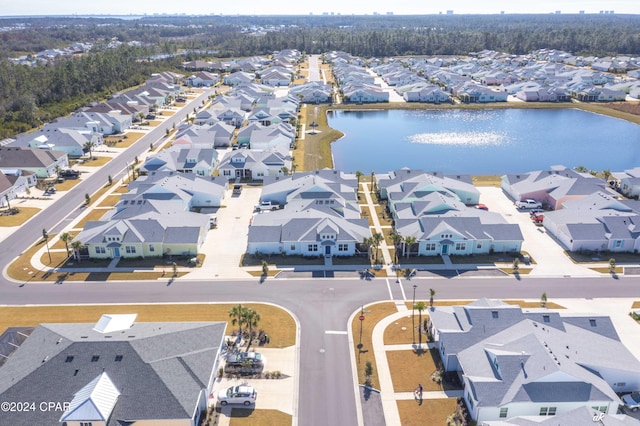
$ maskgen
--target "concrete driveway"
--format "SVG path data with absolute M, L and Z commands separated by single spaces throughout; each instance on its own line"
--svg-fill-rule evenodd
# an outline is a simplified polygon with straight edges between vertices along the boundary
M 227 190 L 223 202 L 223 206 L 214 213 L 217 217 L 217 228 L 210 230 L 200 251 L 206 255 L 203 267 L 194 269 L 189 275 L 189 279 L 226 278 L 235 278 L 246 279 L 251 276 L 238 266 L 247 247 L 248 228 L 253 214 L 254 205 L 258 204 L 262 188 L 254 186 L 243 185 L 243 189 L 240 195 L 232 195 L 232 189 Z
M 527 210 L 520 211 L 515 206 L 513 201 L 505 194 L 501 188 L 491 187 L 478 187 L 481 194 L 480 202 L 487 205 L 490 211 L 500 213 L 510 223 L 518 224 L 524 237 L 523 250 L 529 253 L 536 263 L 529 275 L 536 276 L 599 276 L 600 274 L 583 266 L 573 263 L 569 257 L 565 254 L 564 250 L 554 238 L 547 233 L 544 227 L 533 224 Z

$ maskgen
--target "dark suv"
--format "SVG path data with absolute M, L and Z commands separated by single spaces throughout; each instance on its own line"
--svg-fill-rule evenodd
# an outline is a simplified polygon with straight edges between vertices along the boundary
M 262 371 L 264 367 L 265 359 L 260 353 L 254 352 L 239 352 L 229 355 L 227 358 L 225 367 L 225 371 L 230 372 L 253 373 Z

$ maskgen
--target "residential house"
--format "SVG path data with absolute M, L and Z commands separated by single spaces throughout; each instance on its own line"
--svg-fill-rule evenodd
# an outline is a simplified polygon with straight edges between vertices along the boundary
M 473 184 L 470 175 L 445 175 L 439 172 L 429 172 L 404 168 L 384 174 L 377 175 L 377 185 L 379 189 L 381 199 L 388 199 L 391 210 L 394 203 L 398 200 L 404 201 L 409 197 L 418 199 L 430 193 L 435 192 L 452 195 L 456 197 L 465 204 L 470 205 L 478 204 L 480 193 Z
M 70 157 L 79 158 L 87 152 L 86 144 L 90 142 L 95 147 L 102 145 L 103 141 L 102 135 L 88 130 L 82 131 L 66 128 L 58 128 L 54 126 L 45 125 L 43 128 L 31 133 L 24 134 L 9 146 L 33 148 L 48 150 L 62 151 Z
M 570 200 L 580 199 L 596 192 L 604 192 L 614 196 L 616 195 L 607 182 L 588 173 L 581 173 L 563 166 L 553 166 L 550 170 L 529 172 L 529 173 L 504 175 L 501 179 L 501 187 L 514 201 L 521 201 L 525 199 L 533 199 L 542 203 L 550 209 L 561 209 L 564 203 Z
M 224 84 L 228 86 L 237 86 L 243 84 L 247 84 L 253 82 L 255 79 L 255 74 L 242 71 L 238 71 L 224 76 Z
M 616 414 L 621 401 L 616 393 L 640 390 L 640 363 L 622 343 L 609 317 L 589 314 L 568 314 L 543 308 L 525 309 L 494 300 L 481 299 L 463 306 L 432 307 L 428 309 L 428 328 L 441 358 L 445 372 L 457 374 L 463 383 L 464 393 L 463 399 L 473 421 L 479 424 L 525 416 L 533 420 L 545 420 L 547 416 L 560 416 L 583 407 L 609 414 Z
M 1 412 L 2 424 L 16 426 L 37 425 L 91 425 L 118 426 L 124 424 L 158 424 L 184 426 L 196 426 L 201 423 L 216 376 L 226 328 L 226 322 L 135 322 L 136 314 L 107 315 L 95 323 L 43 324 L 22 333 L 28 335 L 11 354 L 0 370 L 0 398 L 9 401 L 32 401 L 36 406 L 27 416 L 23 410 Z
M 201 71 L 197 73 L 188 77 L 186 80 L 187 85 L 195 87 L 210 87 L 215 85 L 220 82 L 220 76 L 217 74 L 205 71 Z
M 67 153 L 61 151 L 40 149 L 7 146 L 5 147 L 0 147 L 0 172 L 7 174 L 15 173 L 16 170 L 23 170 L 34 173 L 40 179 L 44 179 L 56 175 L 56 170 L 68 167 L 69 165 Z
M 429 84 L 421 84 L 403 92 L 402 95 L 405 101 L 410 102 L 416 102 L 440 104 L 441 103 L 451 103 L 452 101 L 451 96 L 435 85 Z
M 619 183 L 619 189 L 622 194 L 629 198 L 639 199 L 640 195 L 640 166 L 633 169 L 625 170 L 623 175 L 620 176 Z
M 237 108 L 226 108 L 218 111 L 216 117 L 220 121 L 238 128 L 242 126 L 246 118 L 245 112 Z
M 226 153 L 218 167 L 219 175 L 225 178 L 230 179 L 240 178 L 245 179 L 262 180 L 267 176 L 282 176 L 288 173 L 292 168 L 292 159 L 287 150 L 283 152 L 276 149 L 265 150 L 245 149 L 240 149 Z
M 206 146 L 218 148 L 222 148 L 229 147 L 234 136 L 235 127 L 221 122 L 216 122 L 211 125 L 190 125 L 180 126 L 176 135 L 173 145 L 180 145 L 185 144 L 193 147 L 198 146 L 202 147 Z
M 186 174 L 170 171 L 152 171 L 148 175 L 140 176 L 128 185 L 128 192 L 121 195 L 120 205 L 115 206 L 118 210 L 125 201 L 130 205 L 138 200 L 158 200 L 178 203 L 186 211 L 194 211 L 200 208 L 221 207 L 228 185 L 228 180 L 222 176 L 216 177 L 209 176 L 205 177 L 194 174 Z
M 326 169 L 307 173 L 295 173 L 291 176 L 281 177 L 265 177 L 261 201 L 270 201 L 285 207 L 283 209 L 255 215 L 249 229 L 247 253 L 281 253 L 289 255 L 318 256 L 351 256 L 357 253 L 359 245 L 371 235 L 367 219 L 360 219 L 360 208 L 357 202 L 356 192 L 357 180 L 354 175 L 349 175 L 333 170 Z
M 567 250 L 575 252 L 581 251 L 602 252 L 637 252 L 640 248 L 640 202 L 633 200 L 619 200 L 609 194 L 602 192 L 596 192 L 584 198 L 565 202 L 562 210 L 545 213 L 544 227 L 548 233 L 556 238 Z
M 496 90 L 475 84 L 469 84 L 457 91 L 458 98 L 464 103 L 477 103 L 500 102 L 506 102 L 508 95 L 504 90 Z
M 20 169 L 8 170 L 9 169 L 1 170 L 0 168 L 0 206 L 6 207 L 17 197 L 29 192 L 31 187 L 34 187 L 37 183 L 37 178 L 35 172 Z
M 140 168 L 142 174 L 148 173 L 152 171 L 175 171 L 187 174 L 192 173 L 201 176 L 211 176 L 216 168 L 218 161 L 218 156 L 217 152 L 214 148 L 202 147 L 198 145 L 190 145 L 179 144 L 160 151 L 147 157 L 144 163 Z
M 208 217 L 202 214 L 185 211 L 182 203 L 173 203 L 162 200 L 148 199 L 124 200 L 112 211 L 108 213 L 99 221 L 89 221 L 73 241 L 79 241 L 87 248 L 89 258 L 101 259 L 174 256 L 194 256 L 198 254 L 209 228 Z

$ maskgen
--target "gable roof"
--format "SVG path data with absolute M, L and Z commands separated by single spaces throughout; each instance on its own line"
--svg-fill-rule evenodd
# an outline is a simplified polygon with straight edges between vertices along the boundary
M 68 408 L 60 419 L 61 422 L 72 421 L 107 421 L 109 418 L 120 394 L 106 372 L 102 373 L 76 393 L 70 403 Z
M 105 416 L 110 405 L 119 393 L 106 422 L 106 426 L 121 426 L 122 422 L 187 419 L 192 418 L 202 392 L 207 388 L 226 328 L 226 323 L 196 322 L 186 323 L 137 323 L 127 331 L 103 334 L 93 330 L 94 324 L 43 324 L 37 327 L 0 369 L 0 396 L 5 400 L 25 401 L 31 398 L 63 404 L 73 400 L 76 394 L 75 413 L 65 412 L 75 418 L 80 415 L 80 406 L 85 413 Z M 39 424 L 58 424 L 60 411 L 38 411 L 29 416 L 19 413 L 3 413 L 3 423 L 15 426 Z M 111 385 L 101 373 L 106 373 Z

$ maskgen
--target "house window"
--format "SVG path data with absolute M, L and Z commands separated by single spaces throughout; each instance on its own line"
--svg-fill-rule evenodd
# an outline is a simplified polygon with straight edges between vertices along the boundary
M 505 418 L 507 417 L 508 409 L 507 407 L 503 408 L 500 408 L 500 412 L 499 417 L 501 418 Z
M 482 242 L 478 241 L 480 242 L 477 242 L 477 249 L 481 249 L 482 247 Z
M 230 170 L 224 170 L 223 173 L 224 176 L 230 176 L 231 174 Z
M 78 425 L 83 426 L 92 426 L 92 422 L 80 422 L 80 424 Z
M 338 251 L 348 251 L 348 244 L 338 244 Z
M 123 355 L 116 355 L 115 358 L 115 362 L 121 362 L 123 358 Z
M 136 249 L 135 246 L 126 246 L 125 249 L 126 253 L 130 254 L 134 254 L 136 253 Z
M 550 316 L 548 315 L 543 315 L 543 320 L 545 323 L 549 323 L 550 321 Z
M 553 416 L 556 415 L 556 408 L 558 407 L 549 407 L 548 414 L 549 416 Z
M 150 252 L 154 252 L 155 251 L 155 247 L 154 246 L 150 244 L 149 246 L 149 250 Z
M 499 318 L 499 312 L 497 311 L 492 311 L 492 318 L 496 319 Z
M 65 363 L 69 363 L 73 361 L 74 357 L 75 356 L 67 356 L 65 360 Z
M 98 254 L 105 254 L 106 252 L 105 248 L 100 246 L 96 246 L 95 249 L 95 253 Z
M 436 244 L 434 243 L 426 243 L 425 246 L 425 250 L 428 251 L 435 251 L 436 249 Z
M 473 400 L 471 394 L 472 393 L 468 393 L 467 400 L 469 403 L 470 409 L 473 409 Z
M 623 241 L 621 240 L 615 240 L 614 245 L 615 248 L 619 248 L 623 247 Z
M 93 355 L 91 361 L 92 362 L 97 362 L 99 359 L 100 358 L 99 355 Z
M 541 407 L 540 410 L 539 415 L 542 416 L 546 416 L 548 412 L 548 407 Z
M 290 250 L 292 250 L 292 251 L 296 249 L 296 245 L 295 244 L 291 244 L 290 246 Z
M 456 243 L 456 250 L 458 251 L 467 249 L 466 248 L 466 243 Z
M 262 177 L 264 176 L 264 172 L 258 172 L 257 175 L 258 177 Z
M 591 327 L 596 327 L 597 323 L 596 325 L 596 320 L 594 319 L 590 319 L 589 322 Z
M 316 244 L 309 244 L 308 247 L 308 251 L 311 252 L 317 252 L 318 250 L 318 245 Z

